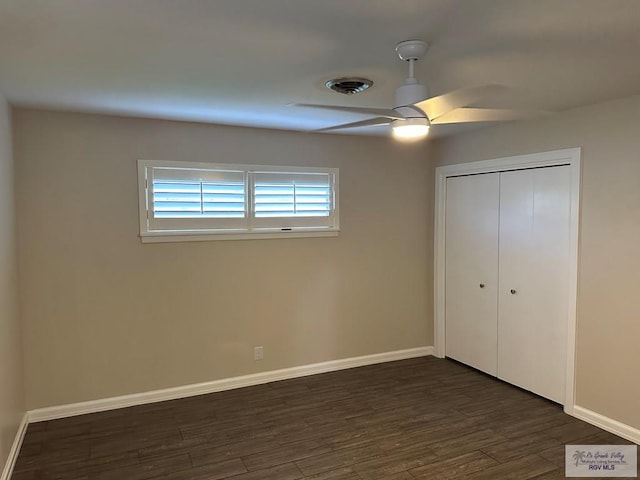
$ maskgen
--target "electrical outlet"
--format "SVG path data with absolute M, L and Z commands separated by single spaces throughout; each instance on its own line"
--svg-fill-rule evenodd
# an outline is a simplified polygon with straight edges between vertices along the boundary
M 257 346 L 255 347 L 254 348 L 254 360 L 262 360 L 264 357 L 264 350 L 263 346 Z

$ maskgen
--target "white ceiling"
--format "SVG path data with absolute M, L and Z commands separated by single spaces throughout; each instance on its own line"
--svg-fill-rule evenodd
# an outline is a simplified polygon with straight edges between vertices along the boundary
M 406 65 L 395 56 L 394 47 L 399 41 L 416 38 L 430 42 L 429 54 L 417 66 L 417 76 L 429 85 L 432 95 L 467 86 L 496 83 L 509 87 L 504 95 L 486 100 L 482 106 L 559 110 L 640 93 L 640 1 L 631 0 L 0 0 L 0 92 L 13 104 L 60 109 L 125 114 L 248 126 L 306 130 L 364 118 L 357 115 L 286 106 L 293 102 L 391 107 L 393 92 L 406 76 Z M 326 90 L 323 83 L 330 78 L 353 75 L 371 78 L 376 84 L 365 93 L 349 97 Z M 440 125 L 435 133 L 443 134 L 460 130 Z M 385 132 L 382 127 L 352 133 Z

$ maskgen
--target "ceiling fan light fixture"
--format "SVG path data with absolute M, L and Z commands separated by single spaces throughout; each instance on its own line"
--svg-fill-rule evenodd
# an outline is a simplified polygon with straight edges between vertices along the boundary
M 427 118 L 409 118 L 402 120 L 394 120 L 392 123 L 392 132 L 395 139 L 406 141 L 413 141 L 421 139 L 427 136 L 430 128 L 429 122 Z

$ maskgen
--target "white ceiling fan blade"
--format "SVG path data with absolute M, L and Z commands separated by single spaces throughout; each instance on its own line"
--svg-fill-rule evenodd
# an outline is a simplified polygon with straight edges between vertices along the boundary
M 319 132 L 323 132 L 354 128 L 372 126 L 387 125 L 391 123 L 393 119 L 389 119 L 384 117 L 379 117 L 375 118 L 361 121 L 338 125 L 315 130 L 313 131 Z
M 549 112 L 520 110 L 500 109 L 466 108 L 459 108 L 440 116 L 431 122 L 433 124 L 446 124 L 476 122 L 494 122 L 516 120 L 533 118 L 549 114 Z
M 394 110 L 388 109 L 383 109 L 362 107 L 335 106 L 312 104 L 293 104 L 293 106 L 339 111 L 355 113 L 366 115 L 380 117 L 382 116 L 391 119 L 402 119 L 406 118 Z
M 427 99 L 415 104 L 415 106 L 425 112 L 431 121 L 451 111 L 461 107 L 472 105 L 484 97 L 504 91 L 506 87 L 499 85 L 486 85 L 482 86 L 470 87 L 457 90 L 435 97 Z

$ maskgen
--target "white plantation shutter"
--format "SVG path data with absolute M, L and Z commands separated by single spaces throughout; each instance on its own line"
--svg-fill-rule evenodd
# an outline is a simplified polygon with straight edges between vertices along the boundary
M 259 227 L 285 228 L 290 227 L 330 227 L 333 223 L 333 175 L 328 173 L 254 172 L 252 176 L 253 192 L 253 207 L 254 217 L 252 221 L 253 225 Z
M 198 230 L 214 228 L 223 229 L 246 229 L 246 174 L 241 171 L 152 167 L 148 179 L 149 200 L 150 206 L 149 225 L 151 230 Z
M 273 234 L 284 235 L 297 232 L 302 236 L 315 232 L 322 236 L 338 234 L 337 195 L 338 169 L 324 169 L 289 167 L 271 167 L 243 165 L 230 165 L 139 160 L 140 222 L 140 237 L 171 237 L 170 241 L 176 241 L 177 236 L 201 236 L 224 234 L 232 234 L 239 238 L 250 238 L 253 234 L 268 235 Z

